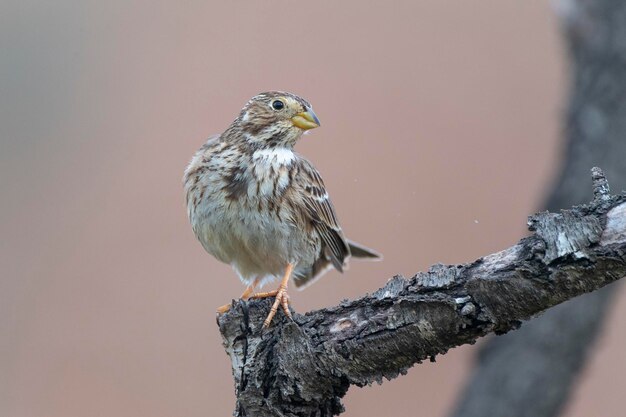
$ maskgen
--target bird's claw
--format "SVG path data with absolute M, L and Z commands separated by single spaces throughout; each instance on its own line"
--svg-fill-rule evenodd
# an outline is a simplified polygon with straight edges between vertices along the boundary
M 264 329 L 268 328 L 271 322 L 277 311 L 280 305 L 288 318 L 292 319 L 291 313 L 289 309 L 289 296 L 286 289 L 281 286 L 276 293 L 275 300 L 272 306 L 268 315 L 263 324 Z
M 226 304 L 217 308 L 217 314 L 223 314 L 229 311 L 231 307 L 231 303 L 227 303 L 229 304 Z

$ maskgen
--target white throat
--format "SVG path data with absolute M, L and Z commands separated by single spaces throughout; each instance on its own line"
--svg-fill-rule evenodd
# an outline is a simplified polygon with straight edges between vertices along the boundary
M 287 148 L 270 148 L 266 149 L 262 149 L 258 150 L 253 153 L 252 158 L 254 162 L 264 162 L 268 164 L 275 165 L 288 165 L 292 163 L 296 156 L 292 150 Z

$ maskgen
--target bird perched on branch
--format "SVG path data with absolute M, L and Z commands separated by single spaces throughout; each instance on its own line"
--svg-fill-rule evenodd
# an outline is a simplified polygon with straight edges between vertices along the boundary
M 194 232 L 206 251 L 221 261 L 231 265 L 247 288 L 240 298 L 276 297 L 263 327 L 269 326 L 280 305 L 287 316 L 291 317 L 287 287 L 291 275 L 297 288 L 309 285 L 331 267 L 343 272 L 349 257 L 379 259 L 380 255 L 345 238 L 320 174 L 311 163 L 293 151 L 293 147 L 305 131 L 321 126 L 308 101 L 288 92 L 265 92 L 254 97 L 246 104 L 232 124 L 220 135 L 209 139 L 195 154 L 185 171 L 184 178 L 188 215 Z M 255 288 L 280 277 L 280 286 L 272 292 L 254 293 Z M 218 312 L 227 312 L 229 305 L 219 307 Z

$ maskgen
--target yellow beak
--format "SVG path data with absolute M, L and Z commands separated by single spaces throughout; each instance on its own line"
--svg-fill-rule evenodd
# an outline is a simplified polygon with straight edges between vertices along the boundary
M 308 110 L 297 114 L 291 118 L 293 125 L 301 129 L 306 130 L 312 129 L 320 126 L 319 120 L 315 114 L 312 109 L 306 109 Z

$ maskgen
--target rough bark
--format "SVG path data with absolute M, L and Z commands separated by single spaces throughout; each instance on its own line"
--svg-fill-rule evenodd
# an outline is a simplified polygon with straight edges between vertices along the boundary
M 562 168 L 544 207 L 552 211 L 582 203 L 588 198 L 583 184 L 587 179 L 589 167 L 602 166 L 615 189 L 626 189 L 626 2 L 618 0 L 560 0 L 555 2 L 569 50 L 571 78 L 569 109 L 564 122 L 565 144 Z M 570 394 L 571 388 L 581 370 L 599 332 L 617 287 L 612 286 L 570 301 L 547 312 L 518 331 L 488 341 L 481 350 L 478 362 L 451 416 L 462 417 L 506 416 L 511 417 L 553 417 L 559 415 Z
M 340 401 L 351 385 L 361 386 L 393 378 L 403 373 L 414 364 L 447 352 L 450 348 L 475 341 L 480 337 L 493 332 L 500 334 L 519 327 L 522 321 L 576 296 L 593 291 L 626 275 L 626 195 L 611 196 L 602 171 L 594 168 L 594 199 L 590 204 L 575 207 L 557 214 L 546 212 L 531 216 L 528 223 L 533 234 L 512 247 L 464 265 L 434 265 L 427 273 L 418 273 L 409 280 L 397 275 L 375 293 L 333 307 L 310 312 L 304 315 L 295 314 L 292 322 L 280 314 L 269 329 L 263 331 L 262 323 L 269 310 L 271 300 L 235 301 L 230 312 L 219 317 L 218 322 L 226 350 L 231 359 L 237 395 L 235 416 L 332 416 L 344 411 Z

